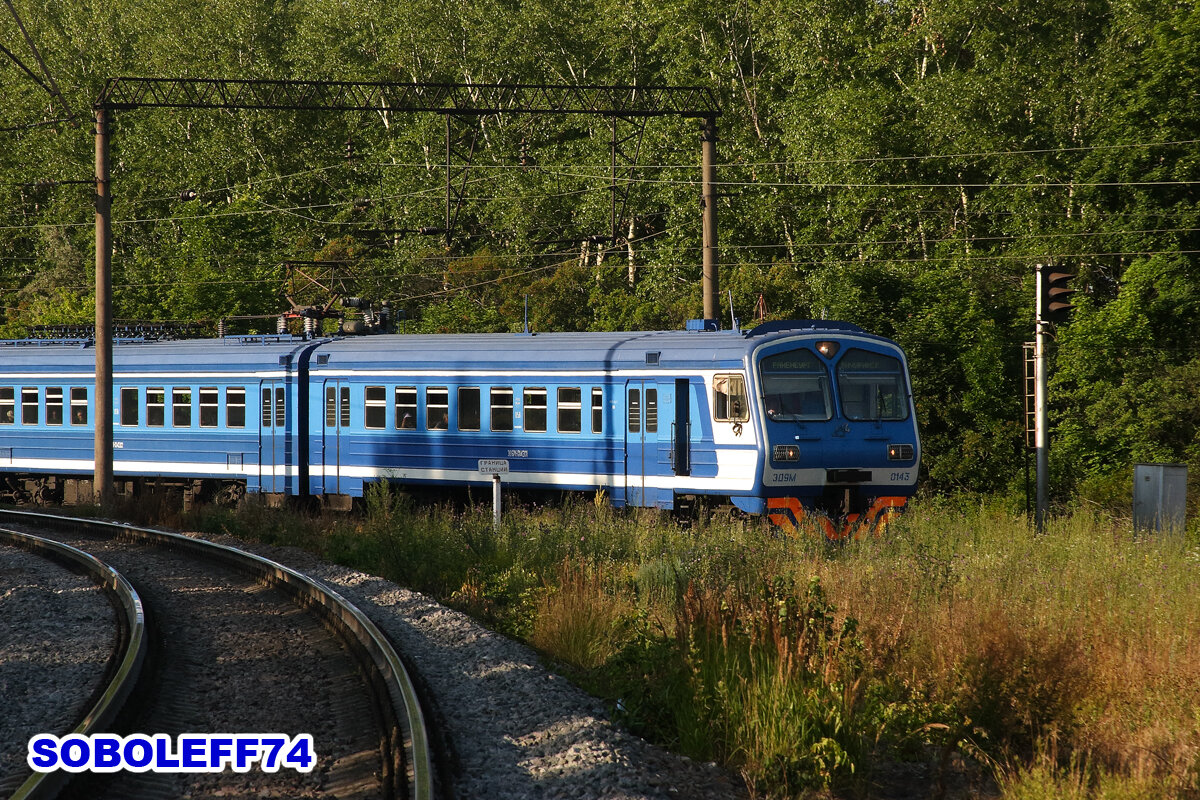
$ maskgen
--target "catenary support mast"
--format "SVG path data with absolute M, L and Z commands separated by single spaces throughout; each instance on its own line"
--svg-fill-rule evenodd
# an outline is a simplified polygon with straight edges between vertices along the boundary
M 702 276 L 703 314 L 705 319 L 717 319 L 718 313 L 719 278 L 718 273 L 717 229 L 717 211 L 715 187 L 715 168 L 717 135 L 716 118 L 711 116 L 704 119 L 701 137 L 702 149 L 702 173 L 703 239 Z
M 95 108 L 95 173 L 96 181 L 95 204 L 96 225 L 95 234 L 95 345 L 94 428 L 94 474 L 93 491 L 96 502 L 104 509 L 111 504 L 113 496 L 113 418 L 112 367 L 112 294 L 111 265 L 112 245 L 110 177 L 109 172 L 109 112 L 103 108 Z

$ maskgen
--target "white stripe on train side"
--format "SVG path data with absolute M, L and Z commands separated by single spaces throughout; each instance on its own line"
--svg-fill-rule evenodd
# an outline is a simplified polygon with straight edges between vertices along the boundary
M 147 370 L 139 372 L 122 371 L 113 373 L 113 380 L 125 380 L 136 379 L 142 381 L 167 380 L 185 380 L 190 383 L 205 381 L 235 382 L 243 380 L 264 379 L 282 379 L 296 374 L 280 370 L 244 372 L 240 373 L 218 372 L 197 373 L 193 372 L 156 372 Z M 94 371 L 74 373 L 56 373 L 0 372 L 0 381 L 35 381 L 39 382 L 58 381 L 73 381 L 82 382 L 93 381 L 95 376 Z
M 277 477 L 295 477 L 300 473 L 295 465 L 259 465 L 256 461 L 239 465 L 202 462 L 132 461 L 114 460 L 114 473 L 126 475 L 149 475 L 218 476 L 233 478 L 244 478 L 262 475 L 271 475 Z M 34 472 L 53 472 L 57 471 L 82 472 L 94 472 L 94 459 L 61 459 L 13 457 L 7 460 L 0 459 L 0 465 L 5 472 L 23 470 Z

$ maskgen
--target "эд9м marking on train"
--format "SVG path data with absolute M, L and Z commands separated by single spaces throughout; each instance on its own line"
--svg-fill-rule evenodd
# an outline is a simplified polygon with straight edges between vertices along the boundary
M 193 496 L 232 501 L 247 492 L 279 496 L 315 496 L 332 505 L 345 505 L 374 480 L 419 485 L 487 484 L 480 461 L 505 467 L 508 486 L 606 492 L 614 505 L 672 508 L 698 497 L 717 498 L 791 529 L 810 513 L 831 538 L 878 523 L 900 508 L 914 491 L 920 452 L 909 378 L 903 353 L 895 343 L 849 324 L 824 320 L 765 323 L 749 330 L 647 332 L 454 335 L 385 335 L 307 339 L 284 334 L 170 342 L 120 342 L 114 349 L 114 471 L 118 492 L 131 495 L 153 485 L 182 488 Z M 87 340 L 30 340 L 0 344 L 0 470 L 5 494 L 18 501 L 91 498 L 94 351 Z

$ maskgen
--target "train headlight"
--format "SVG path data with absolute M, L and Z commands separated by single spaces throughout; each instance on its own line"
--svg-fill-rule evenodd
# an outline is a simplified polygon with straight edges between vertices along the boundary
M 914 449 L 912 444 L 889 444 L 887 448 L 887 457 L 889 461 L 910 461 L 913 459 Z
M 800 457 L 800 448 L 796 445 L 775 445 L 773 449 L 773 460 L 777 462 L 790 461 L 798 461 Z

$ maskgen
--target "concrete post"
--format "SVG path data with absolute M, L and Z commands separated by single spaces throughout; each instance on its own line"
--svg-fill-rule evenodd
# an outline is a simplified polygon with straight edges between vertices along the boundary
M 1036 494 L 1035 527 L 1039 533 L 1043 531 L 1048 511 L 1048 404 L 1047 399 L 1046 324 L 1043 320 L 1044 313 L 1042 283 L 1044 279 L 1043 264 L 1037 266 L 1036 283 L 1037 294 L 1036 305 L 1035 368 L 1035 442 L 1036 464 Z
M 501 489 L 501 474 L 495 474 L 492 476 L 493 488 L 493 525 L 494 531 L 499 532 L 501 525 L 501 514 L 502 510 Z

